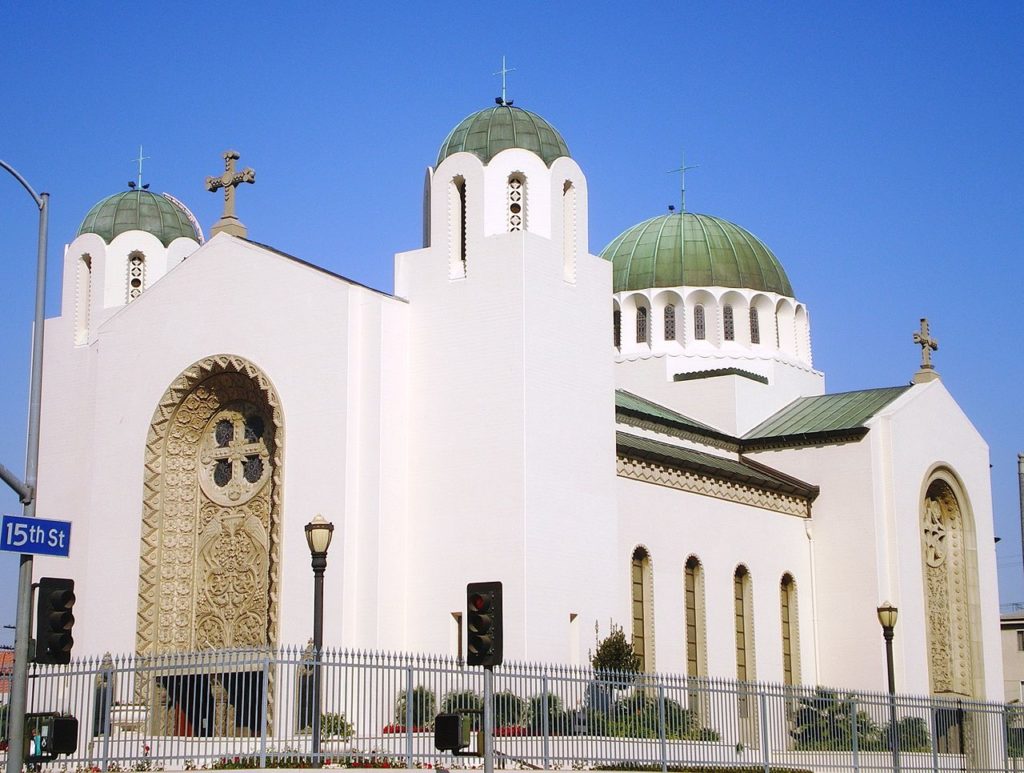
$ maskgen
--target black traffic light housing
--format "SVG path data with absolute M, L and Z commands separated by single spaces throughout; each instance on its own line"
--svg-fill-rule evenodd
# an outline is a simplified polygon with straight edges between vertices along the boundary
M 62 578 L 41 578 L 38 585 L 37 613 L 36 618 L 36 645 L 34 662 L 40 664 L 66 664 L 70 662 L 73 643 L 72 631 L 74 623 L 73 606 L 75 602 L 74 580 Z
M 472 721 L 472 716 L 468 713 L 442 713 L 435 716 L 435 748 L 442 751 L 452 751 L 459 757 L 462 750 L 467 748 L 470 744 Z
M 496 582 L 468 583 L 467 588 L 467 665 L 479 665 L 489 668 L 502 663 L 503 643 L 502 608 L 502 583 Z

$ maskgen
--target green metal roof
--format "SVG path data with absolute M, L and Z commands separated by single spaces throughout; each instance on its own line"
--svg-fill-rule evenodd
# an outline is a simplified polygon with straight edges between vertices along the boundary
M 613 263 L 613 284 L 615 292 L 662 287 L 731 287 L 765 291 L 793 297 L 792 286 L 779 261 L 765 244 L 744 228 L 720 218 L 687 212 L 659 215 L 630 228 L 614 239 L 600 254 Z
M 674 425 L 697 429 L 719 434 L 719 431 L 712 427 L 678 413 L 666 407 L 626 391 L 622 390 L 615 390 L 615 403 L 617 412 L 627 412 L 642 416 L 658 422 L 665 422 Z
M 185 212 L 164 196 L 144 190 L 129 190 L 105 198 L 91 208 L 80 225 L 77 235 L 88 233 L 97 234 L 109 243 L 119 234 L 133 230 L 145 231 L 157 237 L 166 248 L 177 237 L 185 237 L 200 241 L 199 236 Z
M 557 158 L 570 155 L 567 145 L 558 131 L 543 118 L 529 111 L 509 105 L 497 105 L 469 115 L 451 131 L 439 150 L 437 164 L 456 152 L 469 152 L 475 154 L 486 164 L 498 153 L 509 148 L 520 148 L 531 151 L 540 157 L 549 166 Z
M 909 385 L 799 398 L 766 420 L 743 436 L 744 444 L 753 440 L 780 439 L 796 436 L 833 435 L 864 429 L 866 422 L 880 410 L 908 390 Z
M 810 499 L 816 498 L 818 491 L 816 487 L 785 475 L 773 473 L 768 467 L 706 453 L 624 433 L 619 431 L 616 436 L 617 452 L 622 455 L 638 457 L 716 478 L 737 482 L 753 487 Z

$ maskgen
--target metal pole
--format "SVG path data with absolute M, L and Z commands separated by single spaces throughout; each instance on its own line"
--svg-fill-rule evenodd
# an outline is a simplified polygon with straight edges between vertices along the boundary
M 30 375 L 30 398 L 24 484 L 28 499 L 20 492 L 23 503 L 23 516 L 35 518 L 35 492 L 37 480 L 41 397 L 42 365 L 49 193 L 37 194 L 20 174 L 0 159 L 0 166 L 10 173 L 31 195 L 39 210 L 35 307 L 32 337 L 32 353 Z M 25 715 L 27 708 L 27 687 L 32 591 L 32 555 L 25 554 L 20 559 L 15 640 L 15 656 L 9 707 L 9 741 L 7 773 L 21 773 L 24 762 L 24 743 Z
M 1024 453 L 1018 453 L 1018 468 L 1019 490 L 1019 504 L 1021 531 L 1022 561 L 1022 566 L 1024 566 Z
M 323 584 L 324 572 L 327 564 L 326 553 L 314 552 L 312 556 L 312 566 L 314 574 L 314 626 L 313 633 L 314 653 L 312 739 L 312 767 L 322 767 L 322 761 L 320 757 L 321 743 L 321 667 L 323 640 Z
M 893 649 L 894 630 L 892 626 L 883 626 L 883 634 L 886 645 L 886 649 L 890 718 L 890 725 L 889 738 L 892 755 L 894 771 L 900 771 L 900 761 L 898 743 L 897 718 L 895 699 L 895 683 Z
M 484 678 L 484 773 L 494 773 L 494 744 L 493 740 L 494 722 L 493 693 L 493 669 L 485 666 Z

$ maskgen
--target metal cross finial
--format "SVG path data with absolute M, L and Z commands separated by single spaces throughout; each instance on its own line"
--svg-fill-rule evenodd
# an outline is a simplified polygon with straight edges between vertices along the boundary
M 510 72 L 515 71 L 516 68 L 506 68 L 506 58 L 503 54 L 502 61 L 502 69 L 492 74 L 495 75 L 501 75 L 502 79 L 501 105 L 509 104 L 506 98 L 507 74 Z
M 915 382 L 922 380 L 931 380 L 938 377 L 934 372 L 934 367 L 931 361 L 931 352 L 938 350 L 938 341 L 930 337 L 928 318 L 920 318 L 920 331 L 913 334 L 913 342 L 921 346 L 922 352 L 922 359 L 920 371 L 915 377 Z M 928 376 L 928 378 L 920 379 L 919 376 Z
M 131 159 L 138 163 L 137 180 L 137 184 L 140 189 L 142 188 L 143 168 L 143 161 L 150 158 L 143 155 L 143 147 L 140 143 L 139 154 L 138 158 Z
M 222 154 L 225 161 L 225 171 L 220 177 L 208 176 L 206 182 L 207 190 L 214 192 L 223 187 L 225 200 L 223 214 L 211 229 L 211 236 L 221 232 L 245 238 L 247 234 L 247 229 L 238 219 L 235 213 L 235 188 L 242 183 L 255 183 L 255 172 L 250 166 L 239 172 L 235 171 L 235 162 L 241 157 L 237 151 L 229 150 Z
M 685 174 L 687 170 L 697 168 L 700 166 L 696 165 L 687 166 L 685 163 L 685 155 L 684 152 L 681 156 L 681 167 L 668 171 L 667 173 L 680 173 L 681 197 L 681 211 L 686 213 L 685 195 L 686 191 L 685 178 Z

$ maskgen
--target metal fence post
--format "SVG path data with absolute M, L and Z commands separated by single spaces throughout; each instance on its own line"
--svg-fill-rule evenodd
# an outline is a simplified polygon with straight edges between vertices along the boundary
M 413 667 L 410 663 L 406 668 L 406 710 L 405 714 L 406 744 L 406 762 L 409 769 L 413 768 L 413 703 L 415 698 L 413 685 L 414 679 Z
M 860 771 L 859 760 L 859 740 L 858 711 L 857 700 L 855 696 L 851 696 L 851 744 L 853 764 L 854 771 Z
M 264 656 L 264 665 L 262 677 L 262 698 L 261 715 L 260 766 L 261 769 L 266 768 L 268 739 L 267 737 L 268 729 L 268 716 L 270 709 L 270 696 L 269 692 L 270 670 L 270 655 L 269 651 L 265 651 Z
M 104 694 L 104 728 L 103 751 L 101 766 L 101 771 L 106 772 L 109 766 L 109 761 L 110 745 L 112 730 L 111 722 L 113 707 L 113 696 L 112 698 L 114 674 L 113 664 L 111 663 L 110 667 L 106 670 L 106 674 Z
M 659 735 L 662 766 L 662 773 L 667 773 L 667 731 L 665 705 L 664 686 L 663 682 L 659 679 L 658 690 L 659 728 Z
M 771 768 L 770 761 L 770 746 L 768 726 L 767 695 L 765 690 L 762 686 L 758 691 L 759 715 L 761 734 L 762 758 L 764 773 L 770 773 Z
M 550 752 L 551 730 L 549 718 L 550 717 L 549 694 L 549 683 L 548 674 L 545 672 L 542 677 L 541 709 L 542 713 L 541 723 L 543 742 L 543 749 L 544 769 L 551 769 L 550 758 Z

